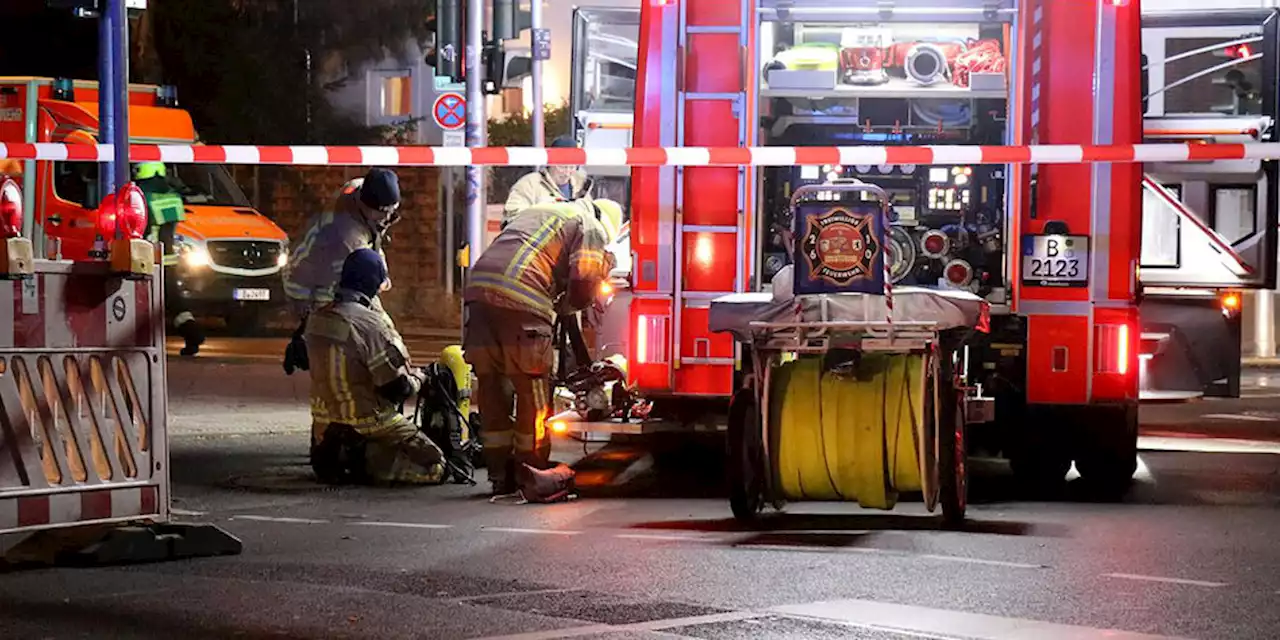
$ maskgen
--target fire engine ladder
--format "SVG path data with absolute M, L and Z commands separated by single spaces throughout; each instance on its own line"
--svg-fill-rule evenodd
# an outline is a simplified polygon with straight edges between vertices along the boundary
M 681 366 L 714 366 L 712 378 L 731 381 L 736 345 L 717 345 L 707 327 L 706 314 L 712 299 L 745 290 L 746 277 L 742 251 L 747 251 L 746 208 L 749 173 L 746 167 L 679 167 L 676 172 L 674 257 L 677 265 L 673 311 L 674 372 L 677 394 L 691 386 L 681 383 Z M 740 147 L 748 144 L 751 127 L 748 115 L 754 111 L 748 103 L 748 84 L 754 81 L 748 44 L 755 13 L 754 0 L 687 0 L 680 3 L 677 93 L 676 145 L 680 147 Z M 698 261 L 703 264 L 702 274 L 694 276 Z M 702 392 L 715 392 L 695 383 Z M 731 280 L 727 266 L 734 264 Z M 706 271 L 720 271 L 709 276 Z

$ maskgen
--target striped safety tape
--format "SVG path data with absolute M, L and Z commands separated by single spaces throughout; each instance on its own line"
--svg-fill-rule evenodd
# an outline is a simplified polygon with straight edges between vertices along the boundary
M 708 147 L 554 149 L 519 147 L 478 148 L 409 146 L 243 146 L 131 145 L 130 158 L 136 162 L 156 161 L 179 164 L 306 165 L 337 166 L 531 166 L 554 165 L 613 166 L 784 166 L 837 164 L 841 165 L 1020 164 L 1069 164 L 1121 162 L 1199 162 L 1219 160 L 1280 160 L 1280 143 L 1219 144 L 1163 143 L 1131 145 L 937 146 L 752 147 L 748 148 Z M 0 144 L 0 159 L 41 160 L 106 161 L 112 159 L 112 145 L 40 144 Z
M 158 520 L 162 514 L 159 503 L 159 488 L 153 485 L 112 488 L 107 485 L 100 488 L 80 488 L 76 490 L 17 497 L 0 496 L 0 534 L 14 532 L 90 523 L 144 519 Z

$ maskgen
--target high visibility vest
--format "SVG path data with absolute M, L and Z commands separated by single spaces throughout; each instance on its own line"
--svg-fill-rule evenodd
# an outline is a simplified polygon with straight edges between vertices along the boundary
M 185 218 L 184 201 L 178 193 L 164 185 L 160 188 L 154 188 L 142 187 L 147 199 L 153 226 L 159 226 L 169 223 L 182 222 Z

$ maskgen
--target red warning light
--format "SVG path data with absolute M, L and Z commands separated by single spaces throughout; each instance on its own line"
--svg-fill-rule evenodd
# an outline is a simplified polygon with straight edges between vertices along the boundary
M 1245 59 L 1250 58 L 1253 54 L 1251 49 L 1248 44 L 1240 44 L 1240 45 L 1227 48 L 1225 52 L 1227 57 L 1234 58 Z

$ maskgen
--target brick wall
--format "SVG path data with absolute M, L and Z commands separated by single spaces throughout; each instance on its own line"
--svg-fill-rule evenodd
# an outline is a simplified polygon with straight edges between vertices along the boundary
M 402 331 L 457 328 L 460 324 L 459 300 L 445 294 L 442 280 L 441 213 L 438 169 L 432 168 L 401 168 L 396 170 L 400 178 L 402 197 L 402 220 L 393 229 L 386 250 L 393 288 L 382 296 L 384 304 Z M 310 216 L 328 209 L 342 186 L 349 179 L 363 175 L 366 169 L 359 167 L 242 167 L 233 168 L 233 175 L 260 211 L 275 221 L 296 241 Z

